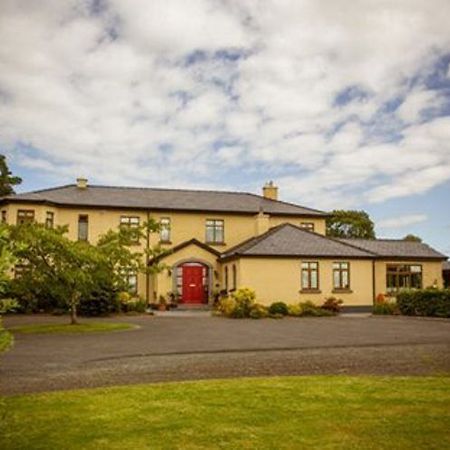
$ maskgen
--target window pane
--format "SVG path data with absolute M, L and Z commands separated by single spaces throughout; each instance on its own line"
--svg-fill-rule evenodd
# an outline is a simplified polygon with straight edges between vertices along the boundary
M 306 270 L 302 270 L 302 288 L 304 289 L 308 289 L 309 287 L 309 282 L 308 271 Z
M 341 274 L 342 285 L 341 287 L 345 289 L 349 288 L 349 282 L 348 271 L 344 270 L 346 271 L 342 271 Z
M 318 287 L 318 276 L 317 270 L 312 270 L 310 274 L 311 280 L 311 286 L 309 286 L 313 289 L 317 289 Z
M 86 215 L 81 215 L 79 216 L 78 225 L 78 240 L 87 241 L 88 239 L 88 216 Z
M 334 270 L 333 273 L 333 284 L 334 288 L 340 288 L 340 272 L 338 270 Z

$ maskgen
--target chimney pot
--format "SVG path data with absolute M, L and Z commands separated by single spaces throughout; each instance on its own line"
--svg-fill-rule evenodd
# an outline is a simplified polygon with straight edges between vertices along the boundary
M 76 179 L 77 183 L 77 188 L 82 189 L 86 189 L 88 185 L 88 181 L 87 178 L 80 177 Z

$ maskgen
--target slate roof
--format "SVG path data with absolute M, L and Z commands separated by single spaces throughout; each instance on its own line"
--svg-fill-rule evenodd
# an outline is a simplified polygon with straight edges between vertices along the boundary
M 234 256 L 267 256 L 318 257 L 368 258 L 373 258 L 375 255 L 369 251 L 366 251 L 319 234 L 305 230 L 292 224 L 285 223 L 281 225 L 274 227 L 262 235 L 249 239 L 223 253 L 221 259 L 230 258 Z
M 242 192 L 211 191 L 172 189 L 102 186 L 90 185 L 85 189 L 80 189 L 75 184 L 8 196 L 0 199 L 0 203 L 16 202 L 29 203 L 43 203 L 58 206 L 76 206 L 133 209 L 194 211 L 255 214 L 261 211 L 274 215 L 289 215 L 326 217 L 328 213 L 290 203 L 268 199 L 255 194 Z
M 447 257 L 424 243 L 420 242 L 388 239 L 377 239 L 373 240 L 353 238 L 349 239 L 341 239 L 338 240 L 343 243 L 348 244 L 373 253 L 380 257 L 395 258 L 416 258 L 435 259 L 447 259 Z

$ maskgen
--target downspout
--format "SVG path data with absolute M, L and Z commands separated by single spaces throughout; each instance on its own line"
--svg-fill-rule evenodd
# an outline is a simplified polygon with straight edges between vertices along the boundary
M 375 274 L 375 259 L 373 259 L 372 262 L 372 282 L 373 300 L 373 306 L 375 305 L 376 299 L 376 291 Z
M 150 233 L 148 225 L 146 228 L 146 249 L 145 256 L 146 262 L 145 260 L 146 274 L 145 272 L 146 278 L 146 300 L 147 306 L 150 302 L 150 275 L 148 265 L 148 251 L 150 247 Z M 150 213 L 151 212 L 147 211 L 147 226 L 150 219 Z

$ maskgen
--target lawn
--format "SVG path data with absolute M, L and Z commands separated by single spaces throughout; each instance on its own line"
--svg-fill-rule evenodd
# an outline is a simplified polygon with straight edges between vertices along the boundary
M 98 332 L 117 331 L 131 329 L 136 327 L 135 325 L 124 323 L 93 322 L 92 322 L 84 323 L 74 325 L 68 324 L 53 324 L 31 325 L 19 326 L 11 328 L 10 331 L 15 333 L 34 334 L 49 334 L 58 333 L 62 334 L 67 333 L 81 333 Z
M 7 350 L 12 345 L 13 339 L 11 333 L 4 329 L 0 321 L 0 353 L 1 353 Z
M 72 391 L 10 397 L 5 399 L 6 415 L 0 435 L 0 449 L 161 449 L 289 449 L 306 448 L 329 449 L 341 448 L 350 449 L 441 449 L 450 447 L 450 377 L 366 377 L 320 376 L 316 377 L 292 377 L 241 379 L 159 384 Z

